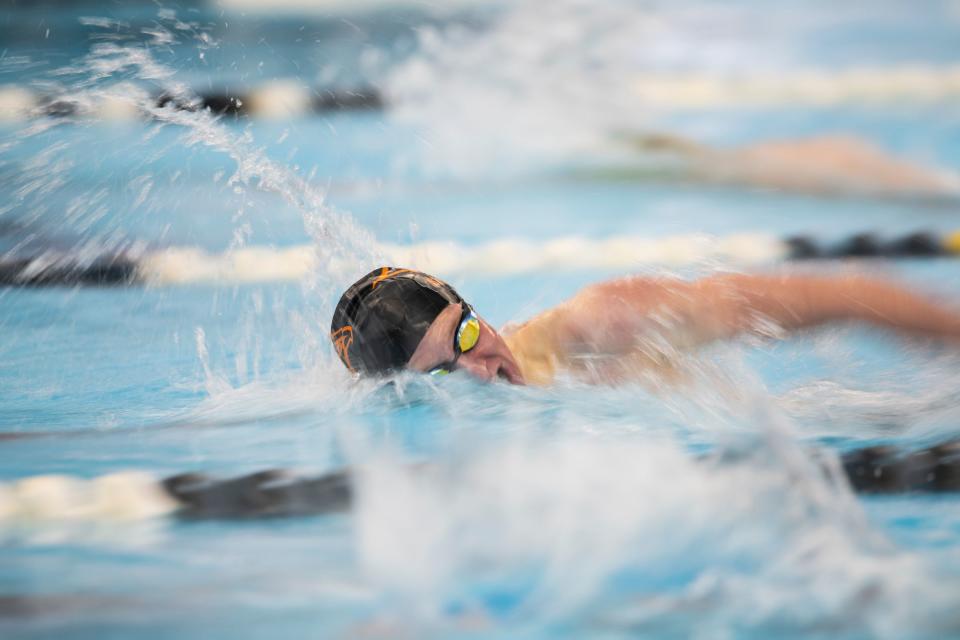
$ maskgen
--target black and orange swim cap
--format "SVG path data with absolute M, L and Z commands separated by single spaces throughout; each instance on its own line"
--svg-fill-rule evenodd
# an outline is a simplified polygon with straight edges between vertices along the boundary
M 372 271 L 352 285 L 342 296 L 334 312 L 331 328 L 331 339 L 340 358 L 351 371 L 367 374 L 388 374 L 404 368 L 434 319 L 451 303 L 463 303 L 461 296 L 449 285 L 427 274 L 414 270 L 389 267 L 382 267 Z

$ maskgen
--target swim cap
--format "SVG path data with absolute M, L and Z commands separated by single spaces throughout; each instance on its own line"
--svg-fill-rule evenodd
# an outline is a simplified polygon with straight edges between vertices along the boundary
M 415 270 L 389 267 L 382 267 L 372 271 L 352 285 L 342 296 L 334 312 L 331 328 L 331 339 L 340 358 L 351 371 L 369 374 L 387 374 L 403 368 L 409 360 L 432 322 L 450 303 L 462 303 L 463 299 L 451 286 L 429 275 Z

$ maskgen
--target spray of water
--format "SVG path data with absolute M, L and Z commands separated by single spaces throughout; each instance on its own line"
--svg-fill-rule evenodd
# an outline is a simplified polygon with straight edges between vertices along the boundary
M 847 489 L 832 472 L 830 457 L 815 463 L 795 430 L 747 367 L 727 368 L 724 380 L 715 365 L 691 363 L 705 390 L 693 385 L 683 402 L 665 388 L 588 389 L 568 380 L 556 391 L 478 388 L 456 378 L 444 384 L 403 378 L 390 388 L 336 385 L 325 372 L 327 418 L 334 401 L 364 422 L 348 392 L 375 399 L 371 413 L 395 419 L 400 412 L 439 412 L 444 433 L 423 435 L 419 450 L 453 452 L 446 464 L 412 468 L 400 434 L 358 429 L 342 434 L 347 461 L 362 466 L 354 531 L 360 578 L 380 597 L 367 617 L 419 634 L 477 628 L 498 630 L 518 621 L 573 629 L 578 636 L 678 628 L 678 635 L 745 630 L 757 632 L 872 629 L 894 633 L 910 629 L 922 615 L 930 624 L 949 623 L 949 598 L 931 583 L 932 569 L 911 555 L 899 552 L 873 531 Z M 489 40 L 470 40 L 469 34 L 446 34 L 427 54 L 434 67 L 407 67 L 396 76 L 428 115 L 442 107 L 427 92 L 451 81 L 466 83 L 445 95 L 466 98 L 460 107 L 446 103 L 441 110 L 473 114 L 476 124 L 497 122 L 502 133 L 521 132 L 535 154 L 589 151 L 602 141 L 597 129 L 579 126 L 602 100 L 611 104 L 605 130 L 631 117 L 628 99 L 584 90 L 570 79 L 598 74 L 615 87 L 619 73 L 590 58 L 575 69 L 551 65 L 558 51 L 579 44 L 582 33 L 618 24 L 623 14 L 564 2 L 547 11 L 548 38 L 531 41 L 526 32 L 545 17 L 528 6 L 512 15 Z M 220 151 L 236 163 L 226 184 L 242 193 L 253 188 L 274 193 L 299 210 L 315 240 L 316 270 L 308 288 L 323 305 L 359 265 L 373 261 L 371 236 L 326 204 L 323 192 L 289 168 L 270 160 L 249 134 L 237 134 L 206 112 L 189 110 L 197 101 L 145 47 L 106 42 L 94 47 L 70 96 L 82 105 L 109 94 L 152 116 L 160 125 L 181 127 L 184 143 Z M 316 388 L 253 384 L 229 390 L 209 361 L 208 336 L 201 327 L 193 335 L 212 398 L 197 409 L 198 416 L 220 418 L 252 410 L 282 413 L 298 405 L 316 409 Z M 475 102 L 464 78 L 483 68 L 504 90 L 494 98 Z M 511 84 L 532 78 L 544 96 L 517 110 L 509 101 Z M 132 78 L 156 84 L 171 100 L 158 107 L 144 91 L 111 80 Z M 492 48 L 509 46 L 527 66 L 491 65 Z M 613 48 L 638 36 L 632 22 L 604 42 Z M 300 318 L 304 341 L 326 342 L 309 319 Z M 486 161 L 497 151 L 493 145 L 460 153 Z M 150 177 L 134 186 L 137 200 L 150 201 Z M 465 45 L 451 68 L 445 67 L 450 42 Z M 33 176 L 25 183 L 25 198 L 47 187 Z M 683 445 L 724 452 L 707 461 Z M 436 136 L 456 138 L 440 118 Z M 38 171 L 55 162 L 53 154 L 36 159 Z M 53 124 L 43 123 L 28 134 L 40 135 Z M 160 30 L 157 43 L 168 41 L 170 30 Z M 241 227 L 234 246 L 247 242 Z M 744 433 L 731 436 L 730 423 Z
M 154 61 L 149 50 L 106 44 L 95 47 L 84 63 L 94 69 L 96 77 L 109 77 L 131 70 L 136 76 L 158 83 L 167 99 L 161 107 L 152 100 L 140 98 L 136 106 L 161 123 L 176 125 L 184 129 L 183 141 L 187 147 L 201 145 L 227 155 L 237 164 L 234 173 L 226 179 L 226 185 L 238 192 L 253 188 L 276 194 L 302 214 L 305 226 L 313 238 L 318 258 L 316 283 L 334 287 L 342 283 L 343 274 L 355 272 L 358 264 L 370 264 L 376 256 L 372 252 L 376 244 L 368 231 L 357 226 L 348 215 L 341 214 L 326 203 L 325 193 L 289 168 L 268 158 L 263 148 L 256 146 L 249 131 L 239 135 L 230 130 L 209 112 L 198 108 L 197 98 L 182 85 L 168 80 L 174 72 Z M 237 244 L 242 247 L 243 239 L 237 238 Z
M 391 72 L 385 84 L 399 120 L 425 126 L 425 155 L 417 160 L 433 171 L 453 171 L 464 177 L 499 167 L 508 171 L 561 163 L 573 157 L 588 157 L 608 148 L 609 131 L 637 123 L 637 104 L 624 80 L 634 57 L 630 50 L 655 24 L 641 13 L 615 4 L 566 1 L 548 4 L 525 2 L 505 11 L 493 27 L 478 33 L 457 25 L 442 31 L 427 29 L 421 31 L 418 55 Z
M 450 630 L 478 623 L 491 630 L 527 622 L 536 628 L 573 625 L 579 634 L 618 633 L 665 629 L 768 632 L 772 630 L 809 631 L 823 625 L 850 630 L 866 628 L 894 635 L 918 623 L 917 609 L 902 604 L 923 592 L 932 597 L 921 605 L 929 627 L 949 623 L 949 596 L 930 582 L 931 568 L 914 556 L 896 551 L 861 523 L 852 523 L 837 507 L 853 505 L 822 493 L 816 477 L 785 469 L 763 456 L 736 464 L 714 465 L 694 461 L 671 445 L 646 438 L 614 439 L 583 435 L 547 440 L 531 439 L 481 451 L 449 467 L 431 472 L 410 472 L 385 459 L 368 466 L 357 521 L 359 554 L 370 579 L 383 588 L 394 622 L 416 620 L 427 628 Z
M 425 137 L 410 161 L 433 172 L 465 178 L 514 172 L 606 166 L 630 167 L 634 174 L 673 179 L 690 175 L 686 162 L 699 145 L 671 135 L 679 129 L 696 141 L 713 140 L 724 145 L 738 128 L 736 115 L 772 108 L 867 108 L 948 103 L 960 96 L 960 73 L 954 64 L 918 64 L 916 60 L 886 61 L 887 52 L 864 45 L 860 56 L 837 65 L 829 53 L 810 54 L 811 42 L 849 22 L 885 29 L 910 22 L 910 13 L 902 3 L 888 3 L 871 18 L 830 5 L 806 7 L 801 16 L 788 2 L 763 8 L 764 29 L 757 29 L 756 7 L 749 3 L 685 2 L 682 7 L 668 4 L 572 0 L 544 3 L 534 0 L 510 3 L 482 28 L 465 24 L 420 29 L 417 55 L 383 74 L 395 118 L 416 128 Z M 934 192 L 956 193 L 956 176 L 937 177 Z M 723 174 L 712 167 L 713 179 L 723 182 Z M 843 188 L 857 192 L 856 183 Z
M 133 39 L 117 22 L 89 19 L 86 24 L 104 29 L 88 53 L 74 65 L 57 70 L 43 86 L 61 112 L 73 115 L 62 119 L 41 118 L 30 121 L 7 146 L 38 144 L 41 148 L 24 163 L 7 167 L 16 186 L 17 201 L 6 204 L 0 214 L 17 212 L 17 244 L 6 248 L 6 256 L 29 255 L 34 260 L 30 268 L 41 270 L 64 260 L 81 267 L 105 255 L 124 255 L 137 261 L 150 282 L 154 273 L 173 274 L 184 273 L 187 280 L 203 280 L 201 260 L 194 258 L 198 251 L 189 248 L 157 254 L 140 241 L 129 241 L 120 224 L 128 212 L 118 215 L 108 207 L 110 191 L 105 183 L 86 188 L 75 183 L 86 161 L 82 149 L 95 128 L 111 126 L 94 123 L 89 117 L 109 112 L 152 120 L 143 140 L 144 157 L 122 162 L 125 170 L 132 174 L 126 186 L 131 211 L 140 216 L 166 214 L 151 195 L 158 177 L 148 168 L 129 171 L 127 165 L 146 167 L 167 152 L 182 153 L 182 149 L 204 149 L 229 159 L 234 164 L 231 174 L 212 178 L 238 204 L 228 255 L 242 257 L 252 232 L 243 219 L 252 193 L 273 194 L 299 214 L 313 243 L 285 261 L 303 284 L 307 308 L 303 315 L 291 314 L 290 323 L 306 333 L 301 343 L 301 361 L 306 368 L 327 367 L 329 350 L 324 340 L 314 337 L 324 324 L 304 321 L 302 317 L 329 318 L 334 296 L 380 257 L 372 234 L 326 202 L 325 191 L 293 168 L 273 161 L 248 129 L 240 132 L 201 107 L 199 99 L 177 77 L 176 69 L 159 62 L 155 54 L 182 37 L 192 39 L 201 53 L 218 44 L 194 25 L 163 12 L 157 26 Z M 230 377 L 243 382 L 256 379 L 258 362 L 238 356 L 233 377 L 213 370 L 202 327 L 196 328 L 198 351 L 204 370 L 207 391 L 228 391 Z M 161 132 L 171 128 L 179 132 L 170 148 L 152 143 Z M 250 328 L 251 350 L 259 349 L 254 328 Z M 273 270 L 282 269 L 282 261 L 270 255 Z M 263 275 L 263 260 L 248 268 Z M 56 232 L 43 228 L 52 220 L 57 221 Z M 45 148 L 41 146 L 51 135 L 56 143 Z M 170 181 L 176 181 L 183 173 L 175 170 Z M 251 322 L 256 323 L 257 309 L 251 309 Z M 61 194 L 70 194 L 66 205 Z

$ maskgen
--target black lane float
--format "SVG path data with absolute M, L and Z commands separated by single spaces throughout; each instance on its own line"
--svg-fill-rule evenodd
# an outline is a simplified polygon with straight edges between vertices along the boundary
M 360 111 L 383 110 L 386 105 L 384 96 L 379 90 L 371 86 L 309 88 L 293 81 L 279 81 L 248 89 L 199 90 L 188 98 L 164 93 L 154 93 L 146 103 L 136 106 L 134 101 L 125 100 L 123 96 L 85 96 L 81 98 L 65 95 L 38 93 L 29 88 L 9 85 L 0 86 L 0 118 L 18 119 L 36 117 L 66 118 L 83 117 L 99 117 L 107 120 L 124 119 L 137 116 L 150 119 L 150 108 L 173 108 L 186 111 L 209 111 L 213 114 L 238 117 L 255 116 L 276 117 L 326 113 L 340 111 Z
M 300 476 L 286 470 L 268 470 L 234 478 L 218 479 L 198 473 L 181 474 L 164 479 L 162 484 L 167 493 L 182 505 L 175 515 L 190 519 L 220 519 L 309 516 L 346 512 L 352 507 L 354 494 L 353 473 L 345 470 L 314 477 Z M 960 491 L 960 441 L 950 441 L 926 449 L 906 451 L 889 446 L 875 446 L 852 451 L 841 456 L 842 468 L 853 490 L 862 494 L 950 493 Z

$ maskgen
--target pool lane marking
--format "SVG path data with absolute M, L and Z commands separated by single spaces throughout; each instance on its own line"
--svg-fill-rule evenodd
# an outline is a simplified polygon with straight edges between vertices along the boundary
M 237 477 L 222 479 L 199 473 L 183 473 L 160 480 L 144 472 L 120 472 L 89 479 L 60 475 L 38 475 L 0 484 L 0 522 L 30 522 L 108 520 L 136 520 L 173 516 L 189 519 L 241 519 L 314 516 L 350 511 L 354 500 L 354 472 L 346 469 L 313 476 L 282 469 L 272 469 Z M 925 449 L 911 450 L 887 446 L 865 447 L 841 454 L 842 467 L 852 489 L 860 494 L 935 493 L 960 493 L 960 440 L 952 440 Z M 824 456 L 824 451 L 813 451 L 815 457 Z M 830 465 L 821 460 L 825 474 Z
M 537 241 L 515 238 L 503 238 L 476 245 L 465 245 L 451 241 L 429 241 L 411 245 L 381 244 L 379 252 L 391 262 L 449 277 L 461 274 L 503 276 L 543 272 L 599 270 L 624 271 L 647 267 L 732 266 L 755 267 L 784 261 L 858 259 L 912 259 L 960 256 L 960 232 L 942 234 L 918 232 L 887 238 L 868 233 L 855 234 L 837 242 L 824 243 L 806 235 L 782 239 L 763 233 L 744 233 L 718 237 L 700 234 L 655 238 L 639 236 L 616 236 L 598 239 L 570 236 Z M 81 263 L 69 254 L 0 260 L 0 286 L 119 286 L 138 284 L 161 286 L 196 284 L 250 284 L 301 280 L 316 269 L 316 251 L 313 245 L 299 245 L 283 248 L 251 246 L 213 254 L 196 247 L 170 247 L 133 255 L 123 254 Z M 332 265 L 348 272 L 349 264 Z
M 843 104 L 867 104 L 902 103 L 926 104 L 951 103 L 960 98 L 960 64 L 947 65 L 898 65 L 831 70 L 799 69 L 773 74 L 743 74 L 732 76 L 698 73 L 639 73 L 623 81 L 640 104 L 654 108 L 691 109 L 745 107 L 805 106 L 812 109 L 833 107 Z M 150 98 L 156 106 L 190 110 L 206 109 L 217 114 L 266 118 L 287 118 L 346 110 L 381 110 L 388 106 L 388 97 L 397 102 L 411 102 L 401 92 L 388 96 L 374 86 L 321 87 L 311 86 L 296 78 L 278 78 L 240 92 L 214 92 L 197 89 L 195 99 L 188 102 L 163 94 L 156 94 Z M 129 95 L 100 93 L 95 100 L 78 100 L 16 84 L 0 84 L 0 120 L 19 120 L 32 117 L 97 117 L 108 120 L 129 119 L 147 115 Z

